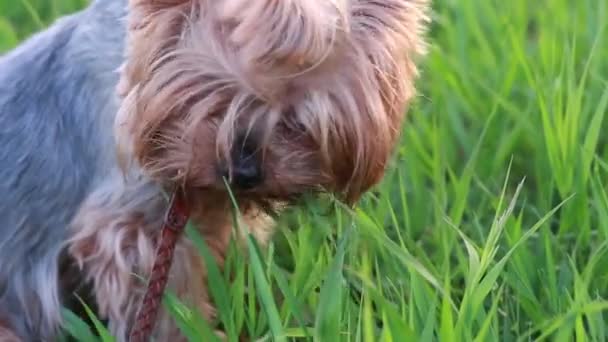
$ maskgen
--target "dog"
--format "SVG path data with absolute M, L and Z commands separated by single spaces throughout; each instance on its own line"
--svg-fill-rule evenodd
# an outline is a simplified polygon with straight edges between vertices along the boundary
M 263 245 L 273 236 L 272 210 L 279 212 L 307 193 L 330 193 L 352 206 L 382 178 L 397 141 L 409 105 L 416 94 L 417 60 L 428 49 L 424 38 L 430 4 L 423 0 L 95 0 L 84 10 L 62 18 L 0 58 L 0 298 L 0 341 L 51 341 L 61 331 L 61 311 L 75 289 L 90 283 L 91 301 L 118 340 L 126 340 L 145 287 L 133 274 L 148 275 L 152 266 L 159 233 L 168 204 L 166 193 L 176 186 L 184 190 L 193 221 L 221 267 L 233 229 L 230 201 L 224 179 L 236 196 L 243 226 Z M 179 239 L 168 287 L 211 320 L 215 312 L 206 290 L 205 267 L 187 238 Z M 180 339 L 179 331 L 164 311 L 157 321 L 154 336 L 159 340 Z

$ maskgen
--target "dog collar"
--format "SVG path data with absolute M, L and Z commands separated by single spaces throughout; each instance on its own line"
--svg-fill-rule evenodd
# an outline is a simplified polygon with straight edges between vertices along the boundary
M 177 241 L 183 232 L 190 215 L 190 209 L 187 205 L 183 191 L 177 190 L 172 193 L 172 195 L 169 206 L 166 213 L 156 253 L 153 267 L 150 276 L 146 291 L 142 301 L 129 337 L 129 341 L 134 342 L 143 342 L 149 340 L 155 324 L 163 294 L 166 286 L 175 248 Z

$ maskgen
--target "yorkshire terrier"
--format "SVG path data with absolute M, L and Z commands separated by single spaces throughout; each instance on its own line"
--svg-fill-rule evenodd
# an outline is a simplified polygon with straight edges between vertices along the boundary
M 126 340 L 145 287 L 134 274 L 146 276 L 152 267 L 158 235 L 168 203 L 165 191 L 180 186 L 192 211 L 191 218 L 221 267 L 232 233 L 231 205 L 224 179 L 235 194 L 243 223 L 262 245 L 271 238 L 273 225 L 269 210 L 279 211 L 306 193 L 328 192 L 352 205 L 382 178 L 398 139 L 405 113 L 415 94 L 416 59 L 426 51 L 427 0 L 96 0 L 81 12 L 63 18 L 0 58 L 0 287 L 0 341 L 52 341 L 62 328 L 61 310 L 76 287 L 88 282 L 96 311 L 119 340 Z M 168 287 L 211 320 L 214 311 L 206 290 L 205 267 L 187 238 L 179 239 Z M 153 335 L 161 342 L 181 337 L 178 330 L 166 313 L 160 315 Z

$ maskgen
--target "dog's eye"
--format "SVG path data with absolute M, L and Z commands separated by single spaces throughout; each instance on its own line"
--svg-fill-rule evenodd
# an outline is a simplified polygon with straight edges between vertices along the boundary
M 307 130 L 305 125 L 299 121 L 294 119 L 290 119 L 292 120 L 286 120 L 285 125 L 286 128 L 290 135 L 296 136 L 300 136 L 306 133 Z
M 306 132 L 306 127 L 303 123 L 298 120 L 294 120 L 293 125 L 293 129 L 295 132 L 302 133 L 302 134 Z
M 300 121 L 293 109 L 288 109 L 284 114 L 284 118 L 283 123 L 286 129 L 290 134 L 295 135 L 300 135 L 305 134 L 307 130 L 305 125 Z

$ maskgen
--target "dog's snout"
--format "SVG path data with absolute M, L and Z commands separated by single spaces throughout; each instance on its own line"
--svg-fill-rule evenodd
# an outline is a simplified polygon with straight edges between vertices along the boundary
M 258 151 L 256 146 L 251 139 L 243 138 L 238 140 L 234 147 L 232 155 L 232 184 L 238 189 L 245 190 L 249 190 L 261 184 L 263 180 L 263 174 Z
M 259 166 L 257 162 L 252 158 L 246 158 L 248 159 L 241 160 L 234 166 L 233 171 L 233 182 L 236 187 L 240 189 L 247 190 L 255 187 L 262 182 L 262 174 Z

